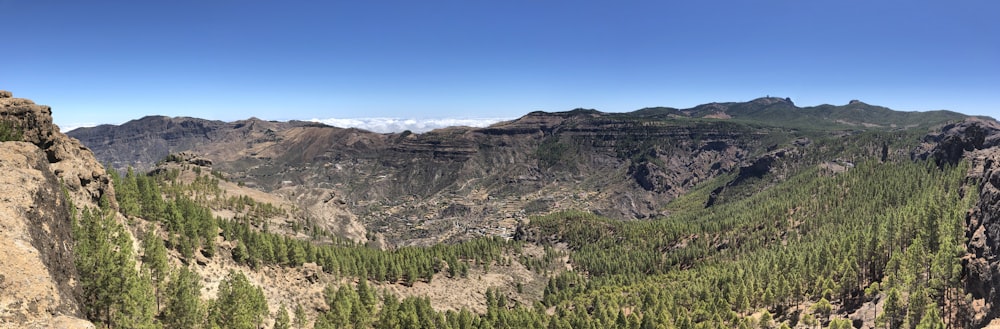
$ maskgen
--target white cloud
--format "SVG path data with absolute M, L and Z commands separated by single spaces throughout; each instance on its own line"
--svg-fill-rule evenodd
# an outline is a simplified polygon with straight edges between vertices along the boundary
M 379 133 L 384 133 L 401 132 L 407 130 L 417 133 L 426 132 L 435 129 L 454 126 L 485 127 L 491 124 L 510 119 L 494 118 L 462 119 L 452 119 L 448 118 L 440 119 L 413 119 L 391 118 L 353 118 L 349 119 L 331 118 L 329 119 L 312 119 L 308 121 L 321 123 L 337 127 L 346 128 L 357 128 Z
M 337 127 L 346 128 L 357 128 L 379 133 L 386 133 L 401 132 L 407 130 L 417 133 L 421 133 L 436 129 L 455 126 L 484 127 L 501 121 L 510 120 L 510 118 L 486 118 L 464 119 L 445 118 L 439 119 L 413 119 L 391 118 L 382 117 L 380 118 L 354 118 L 344 119 L 340 118 L 320 119 L 311 119 L 307 121 L 317 122 Z M 59 125 L 62 132 L 65 133 L 78 128 L 99 126 L 95 123 L 65 123 Z
M 78 128 L 90 127 L 94 127 L 100 124 L 92 123 L 70 123 L 68 124 L 57 124 L 59 127 L 61 132 L 65 133 L 74 130 Z

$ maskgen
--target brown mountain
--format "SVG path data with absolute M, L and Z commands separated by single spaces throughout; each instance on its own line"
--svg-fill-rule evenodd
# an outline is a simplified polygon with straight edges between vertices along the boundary
M 998 227 L 1000 123 L 990 119 L 964 117 L 950 112 L 904 113 L 855 102 L 839 107 L 796 108 L 789 100 L 763 99 L 745 103 L 720 103 L 703 106 L 707 111 L 654 108 L 621 115 L 584 110 L 556 113 L 538 112 L 484 129 L 450 128 L 422 134 L 380 134 L 300 122 L 282 123 L 251 120 L 229 123 L 183 118 L 157 117 L 134 121 L 126 131 L 109 126 L 85 130 L 109 163 L 117 156 L 136 158 L 128 144 L 173 155 L 155 169 L 177 171 L 180 182 L 197 181 L 203 169 L 228 179 L 218 185 L 226 194 L 246 196 L 287 209 L 269 220 L 319 220 L 330 231 L 359 240 L 382 235 L 393 244 L 424 244 L 482 234 L 507 234 L 525 215 L 561 209 L 585 209 L 624 219 L 639 219 L 688 208 L 713 206 L 768 188 L 799 169 L 818 167 L 818 175 L 836 175 L 858 162 L 932 158 L 939 167 L 969 160 L 969 171 L 962 192 L 975 191 L 980 197 L 965 217 L 960 296 L 968 305 L 946 305 L 944 309 L 972 327 L 982 327 L 1000 315 L 1000 296 L 993 287 L 998 279 Z M 0 272 L 0 328 L 94 327 L 80 317 L 80 307 L 67 201 L 93 208 L 103 196 L 114 196 L 112 183 L 88 148 L 55 129 L 49 108 L 0 92 L 0 216 L 0 263 L 7 265 Z M 308 317 L 323 312 L 322 286 L 344 278 L 327 275 L 313 263 L 294 268 L 274 266 L 252 269 L 230 262 L 235 245 L 217 236 L 221 257 L 195 257 L 189 265 L 171 251 L 172 262 L 196 268 L 208 284 L 209 296 L 229 269 L 248 273 L 253 284 L 264 287 L 270 311 L 289 301 L 309 305 Z M 466 279 L 440 278 L 412 287 L 383 283 L 385 290 L 402 295 L 430 296 L 437 308 L 485 310 L 484 302 L 476 299 L 488 287 L 522 285 L 543 289 L 546 277 L 528 272 L 516 260 L 499 272 Z M 835 312 L 861 326 L 871 326 L 883 297 L 875 296 L 851 307 L 840 301 Z M 118 222 L 134 222 L 139 226 L 158 225 L 140 218 L 126 218 L 112 211 Z M 303 234 L 278 227 L 273 231 L 296 237 Z M 525 248 L 542 249 L 526 241 Z
M 840 140 L 872 131 L 900 132 L 905 128 L 926 127 L 967 116 L 947 111 L 915 113 L 899 112 L 854 101 L 847 105 L 798 108 L 789 99 L 763 98 L 743 103 L 712 103 L 689 109 L 649 108 L 629 113 L 607 113 L 581 109 L 557 113 L 534 112 L 515 120 L 483 128 L 452 127 L 419 134 L 408 133 L 381 134 L 355 129 L 344 129 L 306 122 L 273 122 L 253 119 L 226 123 L 192 118 L 147 117 L 120 125 L 77 129 L 69 133 L 91 148 L 100 160 L 121 170 L 129 165 L 144 171 L 170 153 L 189 152 L 213 161 L 214 169 L 226 173 L 228 179 L 267 191 L 286 191 L 289 196 L 294 188 L 319 189 L 328 192 L 371 231 L 385 234 L 389 241 L 400 244 L 427 243 L 476 235 L 486 230 L 511 230 L 529 215 L 565 209 L 581 209 L 620 219 L 649 218 L 667 213 L 667 203 L 700 183 L 730 174 L 732 186 L 767 175 L 774 169 L 823 161 L 839 161 L 834 154 L 831 158 L 799 159 L 804 153 L 833 152 L 830 148 Z M 891 156 L 909 156 L 911 146 L 901 145 L 871 145 L 858 152 Z M 716 192 L 721 198 L 740 189 L 721 187 Z

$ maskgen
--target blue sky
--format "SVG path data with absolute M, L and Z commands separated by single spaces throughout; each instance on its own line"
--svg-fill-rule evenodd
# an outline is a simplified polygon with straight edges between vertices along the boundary
M 1000 2 L 983 0 L 953 1 L 602 1 L 511 0 L 497 1 L 108 1 L 0 0 L 4 49 L 0 53 L 0 88 L 53 107 L 55 122 L 65 127 L 86 123 L 118 123 L 152 114 L 234 120 L 255 116 L 266 119 L 391 118 L 438 119 L 513 118 L 534 110 L 557 111 L 583 107 L 618 113 L 650 106 L 688 107 L 715 101 L 743 101 L 766 95 L 790 97 L 799 105 L 845 104 L 852 98 L 901 110 L 951 110 L 1000 118 Z

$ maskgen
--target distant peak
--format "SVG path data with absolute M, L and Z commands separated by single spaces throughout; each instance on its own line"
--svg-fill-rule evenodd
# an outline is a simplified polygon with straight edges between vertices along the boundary
M 767 96 L 755 99 L 750 102 L 751 103 L 766 105 L 770 105 L 780 103 L 786 103 L 790 105 L 794 105 L 790 97 L 783 98 L 777 97 L 772 97 L 768 94 Z
M 576 108 L 576 109 L 566 112 L 566 114 L 573 115 L 599 115 L 603 113 L 595 109 L 580 108 Z
M 551 112 L 543 111 L 534 111 L 524 115 L 521 119 L 532 117 L 555 117 L 566 118 L 580 116 L 587 116 L 594 117 L 599 116 L 605 114 L 605 113 L 595 109 L 577 108 L 572 110 L 566 111 Z

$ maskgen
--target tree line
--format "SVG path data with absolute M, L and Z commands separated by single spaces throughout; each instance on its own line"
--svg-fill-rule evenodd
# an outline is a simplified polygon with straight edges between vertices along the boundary
M 309 241 L 272 233 L 248 216 L 226 219 L 212 217 L 208 205 L 214 197 L 199 198 L 171 183 L 168 178 L 127 173 L 115 179 L 122 214 L 149 219 L 153 225 L 143 228 L 142 254 L 138 255 L 127 238 L 127 227 L 117 222 L 109 209 L 82 209 L 74 233 L 83 293 L 89 301 L 84 311 L 89 319 L 111 328 L 254 327 L 270 316 L 262 292 L 238 272 L 229 273 L 216 300 L 201 302 L 198 276 L 184 265 L 170 266 L 165 254 L 171 248 L 189 260 L 197 252 L 208 258 L 219 257 L 215 240 L 227 241 L 232 259 L 253 269 L 262 266 L 298 266 L 311 262 L 354 283 L 328 287 L 324 293 L 327 308 L 313 318 L 315 328 L 728 328 L 816 326 L 843 327 L 846 320 L 834 317 L 836 310 L 850 309 L 881 298 L 885 306 L 873 315 L 882 328 L 964 328 L 970 305 L 962 291 L 961 257 L 964 252 L 964 214 L 976 201 L 975 182 L 965 182 L 966 165 L 939 167 L 930 162 L 894 161 L 865 161 L 835 176 L 815 168 L 802 169 L 780 183 L 746 197 L 702 209 L 686 206 L 668 217 L 641 221 L 618 221 L 583 212 L 569 211 L 536 217 L 519 229 L 519 242 L 487 237 L 456 244 L 379 250 L 345 240 Z M 487 312 L 435 311 L 426 298 L 400 298 L 373 290 L 368 281 L 409 284 L 431 281 L 437 273 L 464 277 L 471 268 L 518 261 L 539 269 L 545 265 L 521 254 L 522 243 L 567 246 L 574 271 L 551 272 L 540 300 L 529 305 L 516 302 L 500 290 L 490 289 L 486 295 Z M 283 306 L 274 317 L 276 327 L 306 326 L 300 304 L 291 312 Z M 554 259 L 556 253 L 546 248 L 546 260 Z M 234 303 L 246 309 L 228 309 Z

